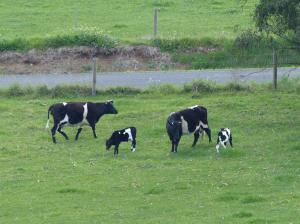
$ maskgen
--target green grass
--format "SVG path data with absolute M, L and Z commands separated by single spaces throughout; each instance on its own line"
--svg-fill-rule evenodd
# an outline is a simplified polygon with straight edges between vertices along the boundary
M 242 10 L 242 3 L 236 0 L 218 0 L 210 1 L 206 0 L 198 1 L 162 0 L 137 0 L 127 1 L 113 0 L 109 1 L 103 0 L 96 1 L 88 0 L 80 0 L 76 1 L 68 0 L 47 0 L 43 1 L 33 0 L 22 0 L 10 1 L 6 0 L 0 2 L 1 13 L 0 16 L 0 38 L 7 39 L 38 37 L 44 37 L 48 35 L 57 35 L 66 30 L 81 27 L 89 28 L 94 27 L 122 40 L 127 40 L 135 42 L 147 40 L 152 35 L 153 13 L 154 8 L 159 8 L 159 35 L 166 38 L 172 38 L 193 37 L 197 38 L 208 37 L 219 37 L 234 38 L 239 31 L 251 27 L 253 24 L 251 17 L 257 0 L 248 1 Z
M 299 140 L 300 124 L 299 110 L 300 109 L 299 93 L 282 91 L 274 92 L 261 91 L 249 92 L 219 92 L 211 94 L 205 93 L 197 95 L 185 94 L 143 94 L 124 96 L 111 95 L 92 97 L 66 98 L 37 98 L 33 96 L 13 97 L 0 97 L 0 192 L 0 223 L 195 223 L 297 223 L 300 199 L 300 144 Z M 97 125 L 98 139 L 93 139 L 92 132 L 88 127 L 84 129 L 78 142 L 74 141 L 76 130 L 70 127 L 65 129 L 71 140 L 65 141 L 62 136 L 57 136 L 58 144 L 54 145 L 44 127 L 46 122 L 48 106 L 55 102 L 68 101 L 101 101 L 113 98 L 120 114 L 104 116 Z M 191 148 L 192 136 L 183 136 L 177 154 L 170 154 L 170 145 L 165 129 L 165 121 L 169 113 L 198 103 L 207 107 L 214 142 L 219 128 L 226 126 L 232 129 L 234 148 L 223 149 L 218 157 L 215 152 L 214 143 L 209 144 L 206 136 L 194 149 Z M 121 144 L 119 158 L 113 158 L 113 151 L 106 151 L 104 145 L 105 140 L 114 130 L 134 124 L 137 128 L 137 152 L 131 153 L 129 144 Z

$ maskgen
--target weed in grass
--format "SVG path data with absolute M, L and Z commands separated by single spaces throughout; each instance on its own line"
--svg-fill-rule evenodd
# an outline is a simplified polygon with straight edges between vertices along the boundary
M 65 189 L 58 190 L 55 192 L 64 194 L 71 193 L 76 193 L 81 194 L 87 192 L 85 191 L 80 189 L 72 188 L 63 188 Z
M 248 218 L 253 216 L 254 215 L 250 212 L 246 212 L 242 211 L 243 212 L 240 212 L 233 214 L 233 217 L 238 218 Z
M 266 199 L 260 196 L 249 196 L 241 200 L 241 203 L 245 204 L 254 203 L 266 201 L 264 200 Z
M 254 219 L 252 220 L 251 220 L 247 223 L 252 224 L 266 224 L 275 223 L 275 222 L 270 220 L 264 219 Z

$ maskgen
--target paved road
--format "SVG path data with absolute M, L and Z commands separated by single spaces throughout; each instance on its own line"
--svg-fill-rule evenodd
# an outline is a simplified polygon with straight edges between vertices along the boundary
M 242 82 L 254 81 L 259 83 L 264 82 L 271 82 L 272 78 L 272 68 L 266 69 L 227 69 L 183 71 L 168 71 L 164 72 L 160 71 L 156 72 L 120 72 L 102 73 L 97 75 L 97 87 L 99 88 L 115 86 L 127 86 L 139 88 L 144 88 L 151 84 L 158 84 L 169 83 L 179 85 L 186 83 L 199 78 L 216 81 L 218 83 L 223 83 L 234 80 Z M 11 85 L 17 83 L 23 86 L 27 86 L 29 85 L 33 86 L 45 84 L 50 87 L 51 87 L 61 84 L 83 84 L 90 85 L 92 81 L 92 74 L 44 74 L 22 75 L 0 75 L 0 89 Z M 278 78 L 285 76 L 294 77 L 300 77 L 300 68 L 278 68 Z

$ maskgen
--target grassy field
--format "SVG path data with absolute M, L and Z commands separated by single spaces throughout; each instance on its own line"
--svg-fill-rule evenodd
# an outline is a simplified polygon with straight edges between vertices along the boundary
M 47 118 L 47 109 L 50 104 L 67 100 L 88 100 L 84 98 L 73 99 L 20 97 L 10 98 L 0 97 L 0 183 L 0 223 L 164 223 L 299 223 L 300 183 L 300 144 L 299 140 L 300 126 L 300 107 L 299 94 L 293 93 L 259 91 L 254 93 L 249 92 L 204 94 L 192 98 L 190 94 L 168 95 L 143 94 L 134 96 L 96 97 L 87 99 L 93 101 L 102 101 L 112 97 L 120 114 L 104 116 L 97 126 L 98 139 L 93 139 L 92 132 L 89 128 L 84 129 L 78 142 L 74 141 L 76 130 L 68 127 L 66 131 L 71 138 L 68 142 L 58 135 L 58 144 L 54 145 L 44 128 Z M 222 150 L 218 157 L 215 152 L 214 143 L 209 144 L 207 136 L 192 150 L 192 136 L 184 136 L 176 154 L 170 154 L 170 145 L 165 129 L 165 120 L 170 112 L 200 103 L 208 108 L 209 122 L 215 140 L 218 129 L 225 126 L 232 128 L 234 149 Z M 114 129 L 122 128 L 133 124 L 138 128 L 137 149 L 135 153 L 130 153 L 130 144 L 121 144 L 119 158 L 113 158 L 113 151 L 105 151 L 104 142 Z
M 153 11 L 155 7 L 159 9 L 159 35 L 166 38 L 175 38 L 190 37 L 197 38 L 210 37 L 214 38 L 217 37 L 234 38 L 241 29 L 250 28 L 253 24 L 251 18 L 257 0 L 249 0 L 244 6 L 240 0 L 215 0 L 211 1 L 207 0 L 196 1 L 190 0 L 183 1 L 177 0 L 133 0 L 129 1 L 113 0 L 109 1 L 101 0 L 97 1 L 87 0 L 80 0 L 76 1 L 68 0 L 61 1 L 57 0 L 50 1 L 26 0 L 6 1 L 0 1 L 1 14 L 0 15 L 0 39 L 15 39 L 19 37 L 25 38 L 36 37 L 44 37 L 48 35 L 56 35 L 71 29 L 81 27 L 94 27 L 122 40 L 127 40 L 135 42 L 147 40 L 152 36 Z

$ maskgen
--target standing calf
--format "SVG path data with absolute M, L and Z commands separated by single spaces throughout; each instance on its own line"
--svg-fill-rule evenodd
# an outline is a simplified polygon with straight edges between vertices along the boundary
M 207 108 L 197 105 L 192 107 L 176 112 L 171 113 L 167 120 L 166 126 L 167 132 L 172 143 L 172 147 L 171 152 L 177 152 L 177 148 L 181 137 L 184 134 L 194 134 L 194 140 L 192 146 L 193 147 L 195 146 L 200 136 L 200 133 L 203 133 L 203 129 L 207 133 L 210 143 L 211 141 L 211 130 L 209 129 L 207 117 Z
M 134 127 L 130 127 L 120 130 L 114 131 L 111 136 L 107 141 L 106 139 L 106 148 L 108 151 L 113 144 L 115 146 L 114 150 L 114 154 L 115 156 L 118 155 L 118 149 L 121 142 L 125 142 L 132 141 L 131 147 L 131 151 L 134 152 L 135 152 L 136 148 L 136 128 Z
M 232 140 L 232 136 L 231 132 L 229 128 L 221 128 L 221 129 L 218 134 L 216 149 L 218 154 L 219 152 L 219 148 L 221 144 L 225 149 L 226 147 L 226 145 L 228 141 L 229 141 L 229 142 L 231 146 L 232 147 L 233 147 Z
M 64 136 L 67 141 L 69 139 L 66 133 L 61 130 L 64 127 L 69 125 L 73 126 L 74 125 L 79 126 L 75 139 L 78 140 L 79 135 L 82 130 L 82 126 L 87 125 L 91 127 L 93 131 L 93 134 L 95 138 L 97 137 L 95 129 L 95 125 L 104 114 L 116 114 L 118 113 L 116 109 L 113 104 L 113 100 L 101 103 L 83 102 L 66 102 L 55 104 L 49 107 L 48 112 L 48 119 L 46 129 L 49 129 L 49 118 L 50 114 L 53 116 L 54 124 L 53 128 L 51 130 L 53 143 L 56 143 L 56 139 L 55 135 L 57 131 Z

